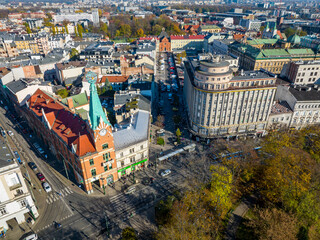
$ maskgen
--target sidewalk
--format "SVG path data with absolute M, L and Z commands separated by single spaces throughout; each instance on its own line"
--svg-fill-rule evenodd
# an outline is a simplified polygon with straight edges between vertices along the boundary
M 226 233 L 225 240 L 235 240 L 236 238 L 236 233 L 239 226 L 244 217 L 250 208 L 252 208 L 256 200 L 255 196 L 251 195 L 243 200 L 233 211 L 228 224 Z

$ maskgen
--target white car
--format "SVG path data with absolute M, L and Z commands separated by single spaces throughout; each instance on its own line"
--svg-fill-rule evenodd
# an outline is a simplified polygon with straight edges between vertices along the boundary
M 13 136 L 15 134 L 13 132 L 9 130 L 8 132 L 7 130 L 7 132 L 9 136 Z
M 37 240 L 38 238 L 37 234 L 31 234 L 29 235 L 22 240 Z
M 171 170 L 169 169 L 164 170 L 166 171 L 161 172 L 161 176 L 164 177 L 170 174 L 171 172 Z
M 50 186 L 47 182 L 43 182 L 42 185 L 42 186 L 47 193 L 51 192 L 52 190 Z

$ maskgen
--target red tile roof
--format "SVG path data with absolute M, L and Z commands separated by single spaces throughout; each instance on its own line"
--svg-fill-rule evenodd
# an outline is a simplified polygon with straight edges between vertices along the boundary
M 65 107 L 57 101 L 39 89 L 31 96 L 31 97 L 28 101 L 29 107 L 37 116 L 42 118 L 44 113 L 49 125 L 51 126 L 51 130 L 55 132 L 71 149 L 73 144 L 76 148 L 76 154 L 79 156 L 83 156 L 89 153 L 96 152 L 95 145 L 90 133 L 88 132 L 86 122 L 82 118 L 77 115 L 74 115 L 69 109 Z
M 234 40 L 238 40 L 242 39 L 245 35 L 246 34 L 234 34 L 233 36 Z
M 129 77 L 130 76 L 126 76 L 120 75 L 122 76 L 104 76 L 100 79 L 99 83 L 105 83 L 105 82 L 107 78 L 109 82 L 112 83 L 123 83 L 127 81 Z
M 171 40 L 187 39 L 204 39 L 205 36 L 203 35 L 178 35 L 180 36 L 176 35 L 172 35 L 170 36 Z
M 280 37 L 280 39 L 283 39 L 283 36 L 280 30 L 277 30 L 277 35 L 281 36 Z
M 140 37 L 139 39 L 140 41 L 147 40 L 155 40 L 153 39 L 159 40 L 159 38 L 154 36 L 148 36 L 144 37 Z

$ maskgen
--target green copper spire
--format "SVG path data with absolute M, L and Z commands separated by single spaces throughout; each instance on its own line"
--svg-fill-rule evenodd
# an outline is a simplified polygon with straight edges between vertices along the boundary
M 90 96 L 89 115 L 91 127 L 95 131 L 99 125 L 101 120 L 107 125 L 111 125 L 106 116 L 105 112 L 104 112 L 99 98 L 97 92 L 96 86 L 95 84 L 97 79 L 97 75 L 94 72 L 90 71 L 85 75 L 87 80 L 90 84 Z

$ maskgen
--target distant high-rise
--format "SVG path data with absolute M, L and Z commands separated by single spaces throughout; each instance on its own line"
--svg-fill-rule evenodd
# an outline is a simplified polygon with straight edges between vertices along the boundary
M 100 25 L 99 18 L 99 14 L 98 9 L 93 9 L 92 12 L 93 21 L 93 25 L 96 27 L 99 27 Z

